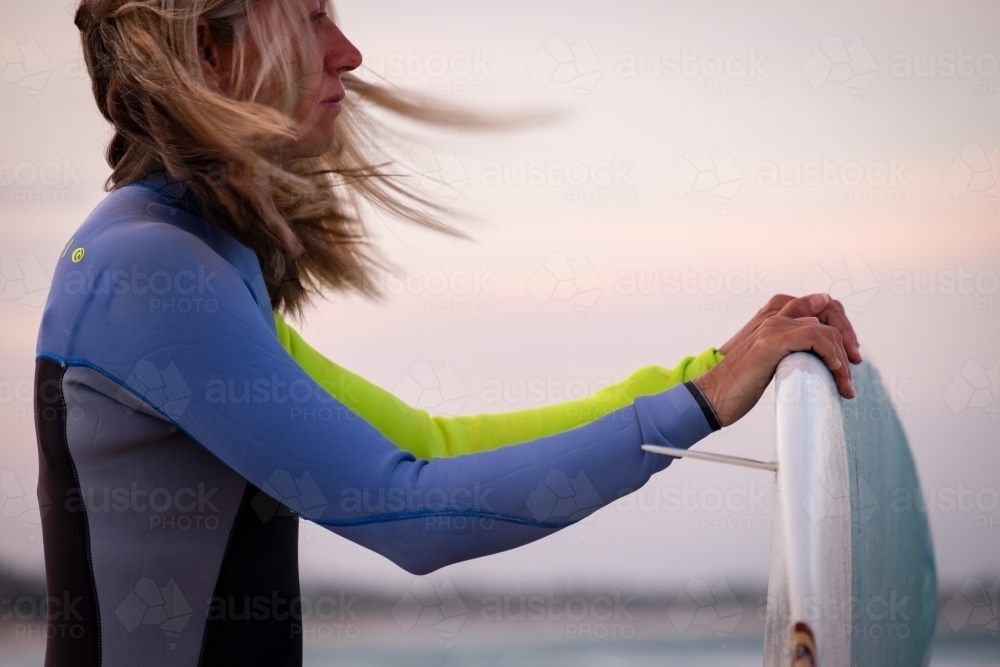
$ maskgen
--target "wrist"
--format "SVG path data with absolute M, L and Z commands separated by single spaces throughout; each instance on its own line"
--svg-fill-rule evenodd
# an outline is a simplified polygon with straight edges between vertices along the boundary
M 720 430 L 722 426 L 721 422 L 711 403 L 695 380 L 691 380 L 684 383 L 695 400 L 701 409 L 706 421 L 714 432 Z
M 719 424 L 723 427 L 730 425 L 733 420 L 727 418 L 725 407 L 723 404 L 723 398 L 720 394 L 721 390 L 717 381 L 719 376 L 718 365 L 708 373 L 698 378 L 694 382 L 714 414 Z

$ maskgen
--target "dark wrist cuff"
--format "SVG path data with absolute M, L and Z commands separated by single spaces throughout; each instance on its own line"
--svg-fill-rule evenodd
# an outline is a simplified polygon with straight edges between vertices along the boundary
M 693 381 L 688 381 L 683 384 L 689 391 L 701 409 L 705 417 L 713 432 L 722 429 L 721 424 L 713 408 L 700 389 Z

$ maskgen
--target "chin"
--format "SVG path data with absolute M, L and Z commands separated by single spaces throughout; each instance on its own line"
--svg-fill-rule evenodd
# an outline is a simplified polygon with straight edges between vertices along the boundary
M 308 142 L 303 148 L 303 157 L 319 157 L 329 151 L 333 145 L 335 138 L 332 132 L 327 136 Z

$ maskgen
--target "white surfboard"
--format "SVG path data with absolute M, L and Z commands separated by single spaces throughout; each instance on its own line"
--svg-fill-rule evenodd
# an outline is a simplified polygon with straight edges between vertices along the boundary
M 841 400 L 831 374 L 816 356 L 797 352 L 779 363 L 775 379 L 776 427 L 776 461 L 770 462 L 649 445 L 642 448 L 656 453 L 774 471 L 771 555 L 767 604 L 764 664 L 768 667 L 925 666 L 929 660 L 937 610 L 936 578 L 932 545 L 915 467 L 904 432 L 876 370 L 867 362 L 853 368 L 851 375 L 858 392 L 856 400 Z
M 850 666 L 927 665 L 937 612 L 936 579 L 933 552 L 926 516 L 920 509 L 920 487 L 906 437 L 876 370 L 866 362 L 851 371 L 859 398 L 849 401 L 840 398 L 831 374 L 816 356 L 799 352 L 780 362 L 775 379 L 777 472 L 775 477 L 771 555 L 764 662 L 768 666 Z

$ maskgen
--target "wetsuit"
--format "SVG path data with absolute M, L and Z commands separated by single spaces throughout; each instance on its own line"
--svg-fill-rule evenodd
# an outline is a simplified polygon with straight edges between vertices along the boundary
M 411 408 L 316 353 L 273 312 L 255 253 L 205 220 L 191 192 L 159 175 L 111 192 L 74 234 L 58 262 L 38 339 L 35 396 L 40 465 L 39 495 L 50 504 L 42 519 L 49 606 L 47 665 L 300 665 L 302 656 L 296 533 L 300 515 L 386 557 L 408 571 L 423 574 L 452 563 L 514 548 L 567 526 L 642 485 L 671 460 L 641 451 L 642 442 L 687 448 L 719 426 L 691 379 L 719 360 L 714 350 L 684 361 L 674 372 L 650 366 L 582 401 L 508 414 L 442 419 Z

